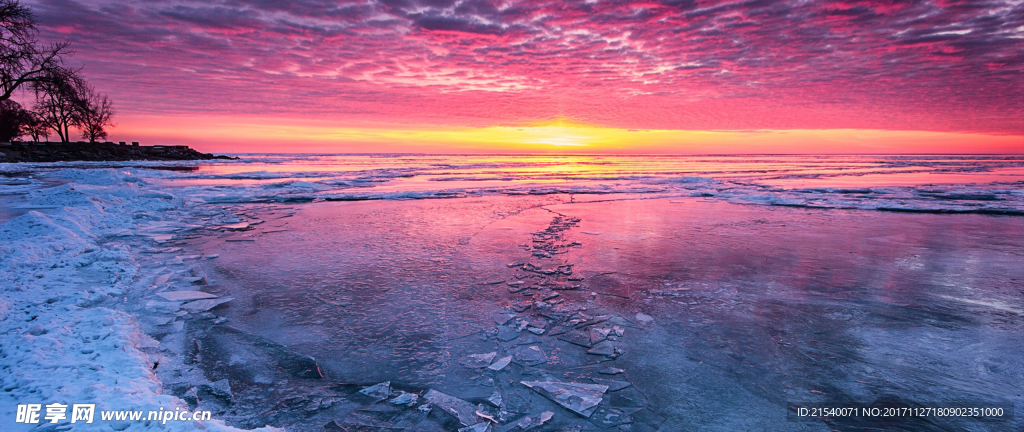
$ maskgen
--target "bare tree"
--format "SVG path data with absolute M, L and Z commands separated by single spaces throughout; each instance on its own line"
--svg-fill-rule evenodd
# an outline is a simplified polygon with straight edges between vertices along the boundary
M 31 118 L 31 113 L 27 111 L 19 104 L 12 100 L 4 100 L 0 102 L 0 142 L 8 142 L 16 140 L 23 135 Z
M 62 68 L 64 56 L 72 54 L 67 42 L 45 45 L 40 44 L 37 39 L 38 31 L 34 14 L 25 6 L 21 5 L 19 0 L 0 0 L 0 101 L 10 99 L 15 90 L 24 85 L 37 83 L 52 77 L 51 71 Z
M 112 119 L 115 113 L 112 104 L 107 96 L 99 93 L 90 85 L 80 80 L 78 91 L 79 105 L 78 126 L 82 132 L 82 137 L 93 143 L 107 138 L 108 134 L 105 130 L 105 126 L 113 126 Z
M 22 134 L 31 137 L 32 141 L 35 142 L 48 141 L 50 134 L 50 128 L 42 119 L 38 114 L 32 111 L 26 111 L 28 116 L 26 122 L 23 126 Z
M 36 94 L 36 101 L 34 109 L 40 120 L 49 128 L 55 131 L 62 142 L 70 142 L 70 128 L 82 125 L 82 108 L 85 104 L 81 94 L 81 89 L 87 86 L 74 70 L 62 69 L 49 71 L 46 78 L 32 83 Z

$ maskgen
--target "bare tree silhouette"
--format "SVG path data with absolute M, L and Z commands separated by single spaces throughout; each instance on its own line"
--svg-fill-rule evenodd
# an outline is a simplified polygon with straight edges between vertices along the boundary
M 42 82 L 51 77 L 54 70 L 62 68 L 64 56 L 72 54 L 67 42 L 44 45 L 39 43 L 37 36 L 38 31 L 35 16 L 28 7 L 22 5 L 19 0 L 0 0 L 0 101 L 10 99 L 14 92 L 24 85 Z
M 77 94 L 79 106 L 78 120 L 77 125 L 82 131 L 82 137 L 93 143 L 107 138 L 106 126 L 113 126 L 112 119 L 115 113 L 112 103 L 106 95 L 97 92 L 91 85 L 79 80 L 78 82 L 80 86 L 77 90 Z
M 70 142 L 70 128 L 80 126 L 82 122 L 82 109 L 84 105 L 80 91 L 86 85 L 78 75 L 76 71 L 62 68 L 48 72 L 47 77 L 33 83 L 36 94 L 36 102 L 34 108 L 43 124 L 55 131 L 62 142 Z
M 12 100 L 4 100 L 0 102 L 0 142 L 14 141 L 24 133 L 32 119 L 32 113 L 26 110 L 19 104 Z

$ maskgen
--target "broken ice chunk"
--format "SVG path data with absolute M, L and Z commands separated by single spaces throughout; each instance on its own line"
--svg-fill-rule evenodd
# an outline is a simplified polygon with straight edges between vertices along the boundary
M 464 366 L 471 368 L 477 369 L 487 367 L 492 362 L 495 357 L 497 353 L 495 352 L 490 352 L 483 354 L 474 354 L 470 355 L 465 359 L 461 362 Z
M 504 313 L 499 313 L 494 315 L 494 320 L 497 325 L 503 325 L 507 323 L 516 317 L 514 314 Z
M 207 299 L 188 302 L 181 307 L 190 312 L 196 313 L 197 312 L 204 312 L 225 303 L 232 301 L 233 297 L 225 297 L 221 298 Z
M 152 285 L 156 286 L 161 285 L 165 283 L 169 280 L 172 275 L 172 274 L 168 273 L 168 274 L 161 275 L 155 278 Z
M 596 378 L 591 378 L 595 383 L 609 386 L 608 391 L 612 392 L 624 389 L 632 385 L 630 382 L 624 381 L 613 380 Z
M 503 369 L 509 365 L 512 359 L 512 356 L 506 356 L 496 360 L 486 368 L 493 371 L 499 371 Z
M 491 404 L 496 407 L 501 408 L 503 404 L 503 398 L 499 390 L 495 389 L 491 396 L 487 397 L 487 401 Z
M 584 335 L 584 333 L 579 331 L 572 331 L 558 335 L 558 339 L 569 343 L 587 348 L 591 348 L 593 345 L 590 341 L 589 336 Z
M 596 409 L 608 387 L 600 384 L 570 383 L 550 381 L 522 381 L 523 384 L 564 407 L 585 417 L 589 417 Z
M 423 399 L 427 402 L 437 407 L 455 417 L 465 426 L 477 425 L 480 419 L 476 414 L 476 408 L 468 402 L 450 395 L 431 389 L 424 395 Z
M 547 362 L 547 356 L 538 346 L 528 346 L 518 351 L 514 354 L 515 360 L 519 363 L 526 366 L 531 366 L 541 364 Z
M 498 329 L 497 338 L 503 341 L 511 341 L 519 336 L 519 332 L 514 328 L 507 326 L 500 326 Z
M 516 428 L 520 431 L 524 432 L 536 427 L 543 425 L 553 418 L 554 413 L 550 411 L 545 411 L 535 416 L 528 416 L 521 419 L 515 423 L 513 429 Z
M 589 335 L 591 344 L 596 344 L 607 339 L 612 329 L 607 328 L 595 327 L 591 327 L 589 330 Z
M 377 403 L 386 399 L 390 396 L 390 381 L 386 381 L 381 383 L 371 386 L 365 388 L 359 391 L 359 393 L 363 394 L 375 399 Z
M 615 346 L 613 342 L 609 341 L 605 341 L 599 343 L 595 345 L 591 349 L 587 351 L 587 354 L 598 355 L 610 357 L 614 357 L 616 355 L 615 350 Z
M 390 400 L 389 403 L 396 405 L 406 405 L 410 406 L 415 404 L 418 401 L 419 397 L 417 394 L 398 391 L 398 395 Z
M 488 422 L 482 422 L 476 424 L 458 429 L 458 432 L 491 432 L 491 424 Z
M 226 402 L 230 403 L 234 402 L 233 394 L 231 388 L 227 379 L 223 379 L 218 381 L 207 384 L 203 384 L 199 386 L 200 390 L 205 392 Z
M 157 293 L 157 295 L 169 301 L 188 301 L 206 299 L 213 299 L 218 297 L 215 295 L 200 291 L 169 291 L 167 292 Z

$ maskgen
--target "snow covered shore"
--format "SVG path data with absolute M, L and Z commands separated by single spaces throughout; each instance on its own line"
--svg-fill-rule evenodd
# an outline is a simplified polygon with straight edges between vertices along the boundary
M 201 204 L 168 193 L 121 169 L 63 169 L 45 176 L 58 185 L 28 181 L 22 207 L 32 209 L 0 226 L 0 389 L 0 428 L 5 431 L 26 430 L 42 425 L 79 430 L 237 430 L 217 420 L 180 422 L 104 421 L 99 418 L 100 410 L 162 410 L 189 409 L 185 401 L 166 392 L 153 369 L 174 347 L 160 345 L 179 343 L 172 333 L 181 331 L 180 315 L 167 318 L 170 336 L 157 341 L 143 332 L 138 313 L 155 291 L 180 289 L 189 267 L 188 257 L 172 259 L 157 269 L 141 262 L 139 254 L 161 250 L 159 243 L 202 225 L 192 224 Z M 95 404 L 96 415 L 93 424 L 70 424 L 71 414 L 54 424 L 44 419 L 47 404 Z M 18 404 L 42 404 L 39 424 L 16 423 Z M 208 215 L 207 221 L 219 220 Z

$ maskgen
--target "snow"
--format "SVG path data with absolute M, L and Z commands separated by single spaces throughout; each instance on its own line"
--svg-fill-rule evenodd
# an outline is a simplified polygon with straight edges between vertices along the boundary
M 15 423 L 16 405 L 30 403 L 51 404 L 96 403 L 97 418 L 91 425 L 74 424 L 76 430 L 186 430 L 235 431 L 221 421 L 150 423 L 144 421 L 119 424 L 104 422 L 98 418 L 100 410 L 149 410 L 189 408 L 183 400 L 165 393 L 153 370 L 155 348 L 161 344 L 145 334 L 126 300 L 150 285 L 149 270 L 138 263 L 135 254 L 151 240 L 145 237 L 117 237 L 126 230 L 133 233 L 143 220 L 169 224 L 193 210 L 173 194 L 153 188 L 133 173 L 114 169 L 61 169 L 46 175 L 60 183 L 55 186 L 36 183 L 23 198 L 36 208 L 0 225 L 0 347 L 0 387 L 0 419 L 5 431 L 29 430 L 39 425 Z

